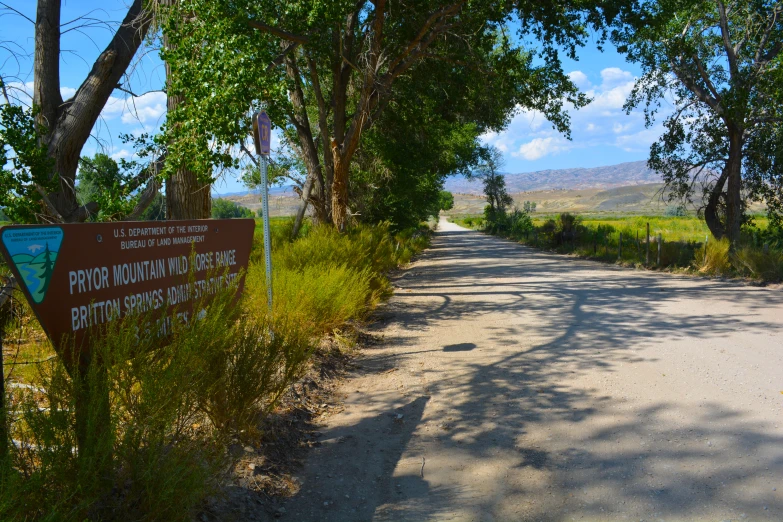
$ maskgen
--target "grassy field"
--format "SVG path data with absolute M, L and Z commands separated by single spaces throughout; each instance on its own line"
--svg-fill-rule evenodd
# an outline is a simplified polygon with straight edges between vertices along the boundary
M 579 214 L 582 224 L 585 228 L 596 230 L 600 229 L 604 230 L 613 229 L 618 233 L 622 231 L 626 238 L 632 237 L 641 239 L 646 236 L 646 227 L 649 222 L 651 236 L 656 238 L 659 233 L 664 241 L 693 242 L 702 243 L 710 234 L 709 229 L 704 221 L 696 216 L 674 217 L 651 215 L 615 216 L 597 213 Z M 455 216 L 450 220 L 455 223 L 468 228 L 478 229 L 482 227 L 483 221 L 483 215 L 475 215 Z M 543 214 L 537 213 L 532 215 L 534 227 L 542 227 L 549 220 L 557 220 L 558 214 Z M 754 225 L 761 230 L 765 230 L 769 221 L 764 215 L 755 215 L 754 220 Z
M 703 221 L 694 216 L 675 217 L 649 215 L 633 216 L 612 216 L 589 214 L 580 215 L 564 214 L 555 215 L 537 214 L 532 219 L 532 225 L 511 221 L 491 229 L 494 233 L 532 246 L 623 265 L 699 273 L 704 275 L 737 276 L 761 281 L 776 282 L 783 280 L 783 252 L 775 239 L 764 235 L 769 222 L 765 216 L 754 216 L 753 225 L 746 229 L 738 247 L 732 250 L 727 240 L 715 241 Z M 481 230 L 486 229 L 483 216 L 457 216 L 452 221 L 466 227 Z M 650 240 L 647 243 L 647 228 L 649 224 Z

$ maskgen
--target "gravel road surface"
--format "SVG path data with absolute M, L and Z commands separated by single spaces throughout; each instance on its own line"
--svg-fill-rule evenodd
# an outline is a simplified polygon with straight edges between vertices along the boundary
M 360 368 L 342 386 L 344 410 L 328 418 L 322 430 L 321 446 L 312 451 L 301 474 L 302 491 L 285 505 L 285 520 L 326 521 L 706 520 L 783 520 L 783 289 L 625 269 L 541 252 L 442 222 L 430 249 L 395 280 L 396 294 L 382 310 L 371 332 L 374 338 L 358 361 Z

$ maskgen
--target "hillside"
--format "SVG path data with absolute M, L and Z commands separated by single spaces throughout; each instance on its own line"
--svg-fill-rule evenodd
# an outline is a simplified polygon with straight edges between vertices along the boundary
M 558 190 L 605 189 L 618 187 L 661 183 L 660 175 L 647 167 L 646 160 L 592 168 L 582 168 L 547 170 L 528 173 L 511 173 L 504 175 L 509 193 L 533 191 Z M 480 194 L 482 190 L 481 182 L 477 180 L 469 181 L 463 178 L 453 178 L 446 181 L 446 190 L 454 193 L 471 194 Z
M 593 188 L 568 190 L 546 190 L 511 193 L 517 207 L 521 208 L 525 201 L 535 201 L 537 213 L 574 212 L 643 213 L 657 214 L 663 212 L 669 204 L 660 197 L 664 184 L 659 183 L 603 189 Z M 448 213 L 453 215 L 468 214 L 481 214 L 486 203 L 485 198 L 480 194 L 457 193 L 455 197 L 455 207 Z

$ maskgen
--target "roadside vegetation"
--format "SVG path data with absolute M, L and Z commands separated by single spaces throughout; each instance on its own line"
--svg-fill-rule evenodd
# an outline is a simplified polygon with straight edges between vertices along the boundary
M 776 282 L 783 280 L 783 241 L 780 234 L 769 228 L 767 216 L 753 216 L 752 225 L 745 226 L 739 247 L 731 250 L 727 239 L 715 240 L 704 221 L 696 216 L 610 216 L 564 213 L 552 215 L 537 215 L 514 209 L 500 218 L 487 219 L 497 214 L 454 216 L 451 221 L 462 226 L 491 233 L 531 246 L 627 266 L 634 266 L 708 275 L 743 277 L 761 281 Z M 647 228 L 648 224 L 650 233 L 649 262 L 647 252 Z M 660 237 L 660 260 L 658 254 Z
M 406 263 L 429 243 L 427 226 L 391 233 L 388 224 L 355 227 L 342 235 L 330 226 L 306 227 L 297 241 L 290 241 L 291 220 L 275 220 L 273 230 L 274 310 L 268 313 L 262 239 L 257 229 L 243 296 L 237 303 L 234 290 L 225 291 L 207 305 L 205 318 L 177 328 L 168 339 L 136 334 L 134 321 L 110 323 L 100 340 L 92 343 L 92 362 L 84 381 L 73 378 L 46 338 L 19 294 L 3 333 L 7 343 L 5 373 L 9 383 L 9 427 L 12 444 L 0 471 L 0 520 L 188 520 L 228 475 L 237 456 L 229 450 L 230 446 L 261 446 L 270 435 L 259 429 L 266 415 L 274 410 L 284 392 L 307 371 L 325 336 L 339 335 L 361 320 L 390 292 L 386 273 Z M 86 385 L 93 391 L 83 419 L 76 418 L 76 405 Z

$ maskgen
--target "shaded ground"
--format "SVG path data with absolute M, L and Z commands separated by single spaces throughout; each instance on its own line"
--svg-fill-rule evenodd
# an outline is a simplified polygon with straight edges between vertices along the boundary
M 429 250 L 395 282 L 397 292 L 374 326 L 373 336 L 384 341 L 368 348 L 358 362 L 360 369 L 342 386 L 346 408 L 329 419 L 300 476 L 300 493 L 285 503 L 287 520 L 783 520 L 783 290 L 629 270 L 537 251 L 445 223 Z

